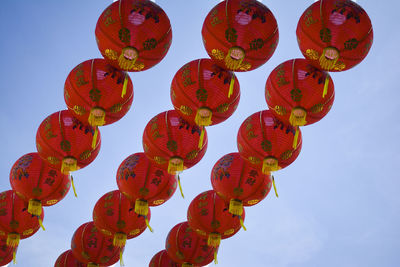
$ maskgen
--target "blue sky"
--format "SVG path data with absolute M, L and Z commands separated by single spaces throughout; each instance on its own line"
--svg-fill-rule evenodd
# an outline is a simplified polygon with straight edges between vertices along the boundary
M 220 267 L 309 266 L 399 266 L 400 230 L 399 163 L 400 137 L 398 78 L 400 74 L 398 2 L 389 0 L 378 4 L 374 1 L 361 0 L 357 2 L 370 14 L 374 29 L 374 43 L 368 56 L 361 64 L 346 72 L 332 74 L 336 91 L 336 98 L 331 112 L 317 124 L 303 128 L 303 147 L 299 157 L 291 166 L 275 174 L 280 197 L 270 194 L 263 202 L 246 210 L 246 232 L 241 231 L 233 237 L 222 242 L 218 257 Z M 64 81 L 72 68 L 83 61 L 101 56 L 95 42 L 94 31 L 98 16 L 113 1 L 109 0 L 61 1 L 39 0 L 3 0 L 0 10 L 0 59 L 0 138 L 2 142 L 0 158 L 0 191 L 10 190 L 9 173 L 12 165 L 20 156 L 36 150 L 35 141 L 36 131 L 41 121 L 51 113 L 65 108 L 63 93 Z M 158 113 L 172 108 L 169 96 L 170 83 L 176 71 L 187 62 L 207 56 L 201 40 L 201 29 L 204 18 L 218 0 L 156 0 L 170 18 L 173 31 L 173 42 L 167 55 L 161 63 L 143 73 L 130 73 L 134 86 L 134 102 L 129 114 L 117 123 L 101 128 L 102 146 L 99 156 L 90 166 L 74 173 L 78 196 L 77 200 L 71 191 L 63 201 L 52 207 L 46 208 L 44 222 L 47 229 L 20 243 L 17 256 L 17 266 L 52 266 L 59 255 L 70 248 L 71 235 L 80 225 L 92 219 L 92 210 L 97 199 L 107 192 L 117 188 L 115 177 L 118 166 L 128 155 L 142 151 L 142 132 L 148 121 Z M 298 19 L 313 0 L 264 1 L 275 15 L 279 26 L 280 40 L 274 55 L 265 65 L 251 72 L 237 74 L 241 87 L 241 99 L 237 110 L 231 118 L 221 124 L 208 128 L 209 142 L 208 151 L 201 162 L 181 175 L 185 200 L 177 193 L 163 205 L 152 209 L 151 225 L 155 230 L 154 234 L 147 231 L 137 238 L 128 241 L 124 255 L 125 266 L 147 266 L 152 256 L 164 248 L 167 233 L 176 224 L 186 220 L 186 212 L 191 200 L 201 192 L 211 189 L 210 174 L 212 166 L 223 155 L 237 151 L 236 142 L 237 130 L 244 119 L 255 112 L 267 108 L 264 98 L 264 86 L 269 73 L 279 64 L 286 60 L 302 56 L 297 46 L 295 31 Z

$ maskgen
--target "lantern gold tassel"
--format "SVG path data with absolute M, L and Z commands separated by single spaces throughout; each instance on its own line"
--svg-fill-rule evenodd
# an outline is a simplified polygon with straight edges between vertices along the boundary
M 148 214 L 148 204 L 147 200 L 137 199 L 136 198 L 135 205 L 135 213 L 136 213 L 143 216 L 147 216 Z
M 275 181 L 274 176 L 272 176 L 272 181 L 275 193 L 275 194 L 277 198 L 279 197 L 277 191 Z
M 98 133 L 98 128 L 99 127 L 95 126 L 95 131 L 93 137 L 91 146 L 93 150 L 94 149 L 95 149 L 97 141 Z
M 43 231 L 45 231 L 46 230 L 44 226 L 43 225 L 42 219 L 40 218 L 38 218 L 38 220 L 39 224 Z
M 184 167 L 183 160 L 179 157 L 173 157 L 171 158 L 170 158 L 168 166 L 168 170 L 167 170 L 169 174 L 177 174 L 175 173 L 179 172 L 183 171 Z
M 208 126 L 212 124 L 212 112 L 209 108 L 205 107 L 202 107 L 198 109 L 196 114 L 195 121 L 196 124 L 201 127 L 204 126 Z
M 120 266 L 124 266 L 123 255 L 123 250 L 121 247 L 119 255 L 120 253 L 119 257 L 120 255 Z
M 33 215 L 36 216 L 40 216 L 42 213 L 42 206 L 41 201 L 33 199 L 30 199 L 29 201 L 28 208 L 28 212 Z
M 299 132 L 299 128 L 297 125 L 296 129 L 295 134 L 293 141 L 293 146 L 292 144 L 293 149 L 296 149 L 297 147 Z
M 105 119 L 106 113 L 103 108 L 99 107 L 93 107 L 90 112 L 88 119 L 89 124 L 94 127 L 99 126 L 103 126 L 105 123 Z
M 20 239 L 20 235 L 17 233 L 9 233 L 7 237 L 7 241 L 6 242 L 7 246 L 14 248 L 18 247 Z
M 245 232 L 246 230 L 247 232 L 247 230 L 244 224 L 243 218 L 240 216 L 239 215 L 239 219 L 241 226 Z
M 14 265 L 17 264 L 16 257 L 16 250 L 14 250 L 13 253 L 13 263 Z
M 66 157 L 62 159 L 61 172 L 68 175 L 71 171 L 76 171 L 78 169 L 77 166 L 77 160 L 75 158 L 71 157 Z
M 296 107 L 292 109 L 290 116 L 289 121 L 292 126 L 303 126 L 307 123 L 306 118 L 307 113 L 305 109 L 301 107 Z
M 127 235 L 124 233 L 115 233 L 114 236 L 113 241 L 113 245 L 117 247 L 123 248 L 125 246 L 127 238 Z
M 225 58 L 225 64 L 228 70 L 229 69 L 235 71 L 240 68 L 245 56 L 245 53 L 243 49 L 239 47 L 231 47 L 228 52 Z
M 207 244 L 212 247 L 217 248 L 220 244 L 221 238 L 221 234 L 217 233 L 213 233 L 215 232 L 211 233 L 210 233 L 208 237 L 208 241 Z
M 128 82 L 128 74 L 125 73 L 124 83 L 123 84 L 123 88 L 121 94 L 121 98 L 123 98 L 125 96 Z
M 138 53 L 136 49 L 132 47 L 126 47 L 122 50 L 121 54 L 118 59 L 118 63 L 121 68 L 121 69 L 129 71 L 129 70 L 133 69 L 134 66 L 138 57 Z M 128 54 L 131 58 L 131 59 L 127 57 Z
M 74 180 L 72 176 L 73 175 L 70 176 L 71 186 L 72 186 L 75 197 L 77 197 L 76 188 L 75 190 Z
M 339 52 L 336 48 L 332 47 L 327 47 L 325 48 L 324 48 L 323 52 L 320 57 L 319 60 L 320 65 L 322 69 L 329 71 L 333 69 L 339 58 Z
M 204 125 L 201 129 L 201 132 L 198 145 L 198 147 L 200 150 L 203 146 L 204 136 L 205 128 Z
M 263 164 L 262 169 L 263 174 L 269 174 L 270 172 L 279 170 L 278 160 L 276 158 L 272 157 L 267 157 L 263 160 Z
M 178 174 L 177 179 L 179 188 L 182 198 L 184 198 L 184 196 L 181 184 L 180 180 L 180 176 Z
M 154 232 L 152 228 L 149 223 L 148 217 L 146 215 L 145 220 L 145 221 L 147 228 L 151 231 L 149 232 Z
M 217 254 L 218 252 L 216 248 L 214 251 L 214 263 L 217 264 L 218 264 Z
M 243 206 L 242 201 L 234 199 L 231 199 L 230 201 L 229 208 L 229 212 L 234 215 L 241 216 L 243 212 Z
M 228 97 L 229 99 L 233 93 L 234 84 L 235 80 L 235 76 L 233 72 L 232 75 L 229 88 Z
M 324 86 L 322 98 L 323 97 L 324 99 L 327 93 L 329 84 L 330 76 L 327 72 L 326 75 Z

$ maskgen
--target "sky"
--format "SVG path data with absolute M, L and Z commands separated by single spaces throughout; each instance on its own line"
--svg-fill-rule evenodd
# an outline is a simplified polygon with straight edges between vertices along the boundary
M 400 266 L 400 230 L 400 177 L 398 173 L 400 144 L 399 101 L 398 78 L 400 74 L 398 45 L 400 41 L 397 1 L 389 0 L 379 3 L 369 0 L 359 0 L 358 3 L 369 13 L 374 29 L 374 43 L 366 59 L 353 69 L 331 75 L 335 85 L 335 102 L 329 114 L 322 120 L 314 125 L 303 127 L 303 148 L 297 160 L 290 166 L 275 174 L 279 198 L 270 193 L 264 201 L 253 207 L 246 208 L 246 231 L 242 230 L 231 238 L 222 241 L 218 255 L 219 267 L 250 266 L 254 267 L 321 266 Z M 9 173 L 14 162 L 24 154 L 36 151 L 35 138 L 37 129 L 42 120 L 52 113 L 66 108 L 63 96 L 63 86 L 68 73 L 78 64 L 89 59 L 101 57 L 96 45 L 94 31 L 98 16 L 113 0 L 58 1 L 42 0 L 3 0 L 0 10 L 2 21 L 0 25 L 0 138 L 2 142 L 0 158 L 0 191 L 10 190 Z M 219 0 L 156 0 L 171 19 L 173 42 L 164 60 L 154 67 L 143 72 L 130 74 L 134 85 L 134 99 L 132 108 L 124 118 L 113 124 L 101 128 L 102 146 L 99 155 L 91 165 L 74 173 L 78 199 L 71 190 L 66 198 L 56 205 L 45 209 L 44 223 L 46 231 L 41 230 L 32 237 L 21 241 L 17 255 L 17 266 L 52 266 L 60 254 L 69 249 L 72 235 L 80 225 L 92 220 L 92 210 L 97 200 L 104 194 L 117 188 L 115 177 L 118 166 L 129 155 L 142 151 L 142 135 L 144 127 L 154 115 L 173 108 L 170 99 L 170 84 L 176 71 L 189 61 L 208 57 L 202 43 L 201 29 L 205 16 Z M 313 0 L 263 0 L 277 18 L 280 37 L 278 47 L 270 60 L 258 69 L 244 73 L 237 73 L 241 88 L 241 98 L 238 108 L 231 118 L 221 124 L 207 128 L 209 140 L 207 153 L 197 165 L 181 174 L 185 199 L 177 192 L 167 203 L 152 209 L 151 223 L 155 233 L 146 232 L 134 239 L 128 240 L 124 255 L 125 266 L 147 267 L 153 255 L 165 248 L 165 239 L 171 227 L 186 220 L 186 212 L 191 200 L 202 192 L 211 189 L 210 172 L 216 161 L 226 154 L 237 151 L 236 135 L 240 125 L 251 114 L 267 108 L 264 97 L 264 86 L 270 72 L 282 62 L 302 56 L 297 45 L 295 32 L 298 19 Z

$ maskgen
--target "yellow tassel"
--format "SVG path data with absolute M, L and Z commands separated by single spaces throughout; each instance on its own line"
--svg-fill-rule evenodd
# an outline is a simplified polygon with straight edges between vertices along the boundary
M 200 136 L 198 146 L 199 150 L 200 149 L 203 147 L 203 143 L 204 137 L 205 127 L 202 127 Z
M 70 177 L 71 183 L 75 197 L 77 197 L 77 195 L 74 183 L 74 178 L 73 180 L 72 174 Z
M 77 160 L 75 158 L 71 157 L 66 157 L 62 159 L 61 171 L 62 173 L 67 175 L 72 171 L 76 171 L 77 169 Z
M 17 264 L 16 257 L 16 250 L 14 250 L 13 253 L 13 263 L 14 265 Z
M 320 65 L 323 70 L 331 71 L 333 69 L 339 58 L 339 51 L 335 48 L 331 47 L 327 47 L 325 48 L 324 48 L 323 52 L 320 57 L 319 60 Z M 325 56 L 330 53 L 329 57 Z
M 276 158 L 272 157 L 267 157 L 263 160 L 263 164 L 262 169 L 263 174 L 269 174 L 270 172 L 279 170 L 278 161 Z
M 99 127 L 95 126 L 95 131 L 93 137 L 91 146 L 93 150 L 94 148 L 95 150 L 97 141 L 98 133 L 98 128 Z
M 90 112 L 88 119 L 89 124 L 94 127 L 99 126 L 103 126 L 105 123 L 105 118 L 106 114 L 103 108 L 99 107 L 93 107 Z
M 289 121 L 292 126 L 303 126 L 307 123 L 306 118 L 307 113 L 306 110 L 301 107 L 297 107 L 292 109 Z
M 7 241 L 6 242 L 7 246 L 14 248 L 18 247 L 20 238 L 20 235 L 17 233 L 9 233 L 7 237 Z
M 230 201 L 229 208 L 229 212 L 234 215 L 241 216 L 243 212 L 243 205 L 241 200 L 231 199 Z
M 136 213 L 143 216 L 147 216 L 148 214 L 148 204 L 147 200 L 137 199 L 136 198 L 135 205 L 135 213 Z
M 221 238 L 221 234 L 217 233 L 210 233 L 208 237 L 208 246 L 210 246 L 216 248 L 220 245 Z
M 182 198 L 184 198 L 184 196 L 181 184 L 180 180 L 180 176 L 178 174 L 178 179 L 177 177 L 179 189 L 181 194 Z
M 121 99 L 122 98 L 125 96 L 128 82 L 128 74 L 125 73 L 124 84 L 123 82 L 123 87 L 121 95 Z
M 235 76 L 233 72 L 232 75 L 229 88 L 228 97 L 229 99 L 233 93 L 234 84 L 235 80 Z
M 120 266 L 124 266 L 123 255 L 123 250 L 121 247 L 120 252 Z
M 149 223 L 148 217 L 146 215 L 145 220 L 145 221 L 147 228 L 151 231 L 149 232 L 154 232 L 152 228 Z
M 225 58 L 225 64 L 228 70 L 229 69 L 234 71 L 238 69 L 239 69 L 244 59 L 245 55 L 245 53 L 243 49 L 239 47 L 234 47 L 230 48 Z M 239 59 L 236 59 L 231 56 L 233 51 L 235 53 L 240 53 L 242 54 Z
M 330 76 L 327 72 L 326 75 L 326 77 L 324 85 L 323 94 L 322 96 L 324 99 L 327 93 L 329 84 Z
M 240 220 L 241 227 L 242 227 L 244 231 L 248 231 L 247 230 L 244 224 L 243 218 L 240 216 L 239 220 Z
M 195 123 L 199 126 L 208 126 L 212 124 L 212 112 L 209 108 L 203 107 L 198 109 L 196 115 L 195 119 Z
M 272 177 L 272 181 L 275 193 L 276 197 L 278 198 L 279 197 L 277 191 L 275 182 L 274 177 L 273 175 Z
M 30 199 L 29 201 L 28 208 L 28 212 L 33 215 L 36 216 L 40 216 L 42 213 L 42 206 L 41 201 L 33 199 Z
M 179 157 L 173 157 L 171 158 L 170 158 L 168 166 L 168 173 L 171 174 L 176 174 L 178 172 L 182 172 L 184 168 L 183 160 Z
M 43 231 L 45 231 L 46 230 L 44 226 L 43 227 L 43 223 L 41 219 L 42 218 L 38 218 L 38 220 L 39 224 Z
M 126 47 L 122 50 L 121 54 L 118 59 L 119 66 L 124 70 L 130 71 L 129 70 L 133 69 L 134 66 L 138 57 L 138 52 L 135 48 L 131 47 Z M 132 50 L 132 53 L 135 53 L 135 55 L 133 59 L 129 59 L 124 56 L 127 50 Z
M 217 255 L 218 252 L 216 248 L 214 251 L 214 263 L 217 264 L 218 264 Z
M 125 246 L 127 238 L 127 235 L 124 233 L 115 233 L 114 236 L 113 241 L 113 245 L 119 247 L 119 248 L 123 248 Z
M 299 128 L 297 125 L 294 138 L 292 147 L 294 148 L 292 149 L 296 149 L 297 148 L 298 140 L 299 132 Z

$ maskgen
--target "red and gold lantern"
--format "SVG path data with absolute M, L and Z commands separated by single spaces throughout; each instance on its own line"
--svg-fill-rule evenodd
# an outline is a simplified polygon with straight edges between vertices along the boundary
M 84 224 L 83 224 L 75 231 L 71 241 L 71 246 L 72 252 L 75 258 L 79 261 L 85 264 L 90 267 L 101 266 L 110 266 L 116 263 L 120 258 L 120 250 L 122 254 L 122 250 L 118 247 L 113 246 L 113 241 L 112 237 L 106 236 L 104 235 L 95 227 L 93 222 L 89 222 Z
M 98 229 L 106 236 L 113 238 L 113 245 L 122 249 L 125 245 L 127 239 L 135 238 L 145 231 L 151 216 L 149 208 L 147 217 L 136 214 L 134 210 L 134 203 L 127 198 L 118 190 L 114 190 L 102 196 L 96 203 L 93 212 L 93 220 L 96 227 Z
M 42 211 L 42 206 L 51 206 L 57 203 L 65 197 L 69 190 L 71 185 L 70 180 L 68 175 L 63 174 L 57 169 L 48 164 L 40 157 L 38 153 L 29 153 L 18 159 L 14 164 L 10 172 L 10 183 L 12 188 L 17 194 L 21 198 L 26 202 L 28 202 L 28 212 L 33 215 L 40 216 Z
M 47 117 L 40 125 L 36 137 L 36 144 L 39 155 L 51 165 L 59 169 L 62 173 L 66 174 L 84 167 L 91 163 L 97 156 L 100 149 L 101 141 L 100 132 L 98 137 L 94 138 L 95 134 L 95 128 L 94 128 L 88 124 L 84 124 L 77 119 L 67 110 L 61 110 L 63 111 L 56 112 Z M 95 146 L 92 146 L 93 139 L 96 140 Z
M 92 59 L 84 62 L 75 67 L 68 76 L 65 83 L 64 92 L 64 98 L 70 112 L 79 120 L 89 124 L 93 127 L 107 125 L 115 122 L 121 119 L 129 110 L 132 104 L 133 98 L 133 86 L 131 80 L 126 72 L 116 69 L 110 65 L 103 59 Z
M 72 250 L 68 250 L 64 252 L 57 258 L 54 267 L 87 267 L 87 265 L 80 262 L 75 258 L 72 252 Z
M 297 38 L 300 49 L 303 54 L 315 67 L 328 71 L 342 71 L 350 69 L 361 62 L 367 55 L 372 45 L 373 39 L 373 31 L 370 19 L 364 9 L 352 0 L 323 0 L 313 3 L 302 15 L 297 26 Z
M 168 234 L 166 241 L 166 250 L 169 256 L 173 261 L 178 263 L 183 267 L 200 266 L 204 266 L 212 262 L 214 258 L 214 253 L 217 249 L 212 247 L 207 244 L 207 239 L 196 234 L 194 230 L 192 230 L 187 222 L 183 222 L 176 225 L 172 228 Z
M 44 212 L 42 211 L 40 216 L 34 216 L 27 212 L 28 205 L 12 190 L 8 190 L 0 193 L 0 238 L 6 238 L 6 245 L 16 250 L 19 244 L 20 240 L 30 237 L 38 231 L 40 227 L 39 220 L 42 221 L 44 216 Z
M 149 264 L 149 267 L 180 267 L 181 265 L 173 261 L 169 256 L 166 250 L 163 250 L 154 255 Z
M 258 203 L 266 197 L 270 191 L 272 183 L 271 182 L 271 176 L 268 174 L 263 174 L 260 169 L 256 168 L 241 157 L 239 153 L 231 153 L 224 156 L 216 162 L 211 173 L 211 181 L 214 191 L 229 204 L 229 212 L 235 215 L 242 216 L 243 206 L 252 206 Z
M 203 42 L 207 52 L 212 59 L 219 65 L 224 68 L 234 71 L 248 71 L 253 70 L 264 64 L 273 54 L 277 46 L 279 37 L 277 21 L 271 11 L 264 5 L 258 1 L 254 0 L 227 0 L 219 3 L 209 12 L 204 22 L 202 30 Z
M 168 110 L 170 111 L 163 112 L 152 118 L 145 128 L 143 135 L 143 144 L 144 152 L 150 160 L 158 164 L 159 167 L 167 171 L 171 174 L 176 174 L 184 170 L 193 166 L 201 160 L 205 153 L 207 148 L 207 134 L 205 129 L 204 132 L 204 136 L 201 149 L 198 146 L 202 130 L 196 125 L 191 124 L 179 116 L 179 114 L 174 110 Z
M 277 118 L 287 124 L 294 126 L 302 126 L 312 124 L 322 119 L 329 111 L 333 105 L 334 97 L 334 85 L 329 73 L 316 68 L 304 59 L 292 59 L 284 62 L 274 69 L 269 76 L 265 88 L 265 96 L 269 109 Z
M 108 62 L 115 67 L 127 71 L 140 71 L 148 69 L 160 62 L 165 56 L 169 49 L 172 39 L 172 32 L 169 19 L 165 12 L 155 3 L 149 0 L 120 0 L 113 3 L 105 9 L 98 20 L 95 31 L 97 44 L 101 53 Z
M 265 174 L 284 168 L 291 164 L 299 155 L 302 145 L 301 131 L 290 125 L 283 122 L 274 116 L 270 110 L 264 110 L 255 113 L 248 117 L 241 125 L 239 129 L 237 139 L 238 151 L 243 158 L 260 169 Z M 292 144 L 295 144 L 296 149 Z
M 175 175 L 168 174 L 168 172 L 160 168 L 146 157 L 144 153 L 137 153 L 132 155 L 131 155 L 124 160 L 119 167 L 117 173 L 117 184 L 120 191 L 131 200 L 135 201 L 135 212 L 140 215 L 147 216 L 147 212 L 149 211 L 149 206 L 157 206 L 162 204 L 169 199 L 170 199 L 176 190 L 177 184 Z
M 243 224 L 245 213 L 243 208 L 241 216 L 232 215 L 229 211 L 228 206 L 224 200 L 218 196 L 214 190 L 210 190 L 202 193 L 193 199 L 189 206 L 187 213 L 188 222 L 191 229 L 192 229 L 200 236 L 207 239 L 207 244 L 216 249 L 220 244 L 221 239 L 229 238 L 238 232 Z M 216 253 L 215 258 L 216 260 Z

